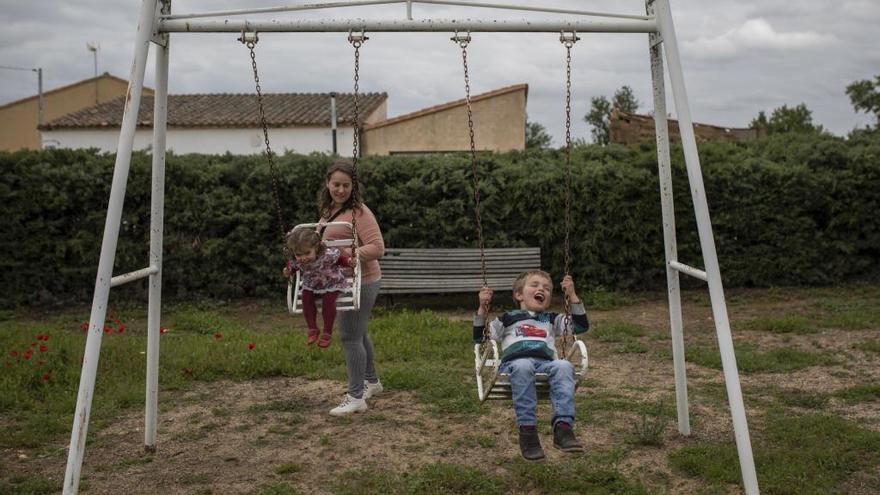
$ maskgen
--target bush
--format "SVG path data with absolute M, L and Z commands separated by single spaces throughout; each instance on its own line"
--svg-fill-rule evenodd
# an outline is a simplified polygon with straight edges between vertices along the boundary
M 880 204 L 880 134 L 863 132 L 846 140 L 825 135 L 777 135 L 749 144 L 709 143 L 701 145 L 703 172 L 721 268 L 728 287 L 837 283 L 854 278 L 877 280 L 880 255 L 880 228 L 876 213 Z M 268 166 L 261 156 L 167 154 L 163 287 L 166 295 L 177 299 L 259 297 L 280 292 L 281 245 Z M 115 156 L 80 150 L 47 150 L 35 152 L 0 153 L 2 205 L 0 251 L 0 306 L 27 304 L 89 300 L 93 289 Z M 636 146 L 580 146 L 573 149 L 572 273 L 581 286 L 620 289 L 661 288 L 666 284 L 656 154 L 652 146 Z M 473 195 L 468 154 L 368 157 L 359 163 L 367 203 L 376 212 L 388 247 L 476 247 Z M 482 154 L 479 159 L 483 230 L 486 247 L 540 246 L 543 268 L 561 275 L 564 257 L 564 155 L 558 150 Z M 114 274 L 147 267 L 150 223 L 150 155 L 133 154 Z M 286 154 L 278 157 L 280 193 L 286 227 L 316 219 L 315 198 L 331 156 Z M 679 260 L 693 266 L 703 265 L 686 172 L 680 150 L 673 148 L 673 175 Z M 143 297 L 145 281 L 114 290 L 124 297 Z

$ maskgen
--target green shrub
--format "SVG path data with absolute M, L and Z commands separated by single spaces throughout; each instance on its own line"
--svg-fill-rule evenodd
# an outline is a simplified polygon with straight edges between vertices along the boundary
M 704 178 L 721 268 L 728 287 L 835 283 L 855 278 L 880 279 L 880 220 L 876 214 L 880 196 L 880 134 L 857 134 L 849 140 L 818 134 L 806 136 L 776 136 L 748 144 L 708 143 L 701 146 Z M 285 290 L 278 269 L 283 264 L 268 164 L 259 156 L 167 154 L 163 291 L 171 299 L 262 297 Z M 93 291 L 115 156 L 80 150 L 1 152 L 0 269 L 5 276 L 0 287 L 0 307 L 90 300 Z M 585 295 L 590 288 L 620 290 L 664 287 L 665 272 L 655 150 L 650 146 L 578 146 L 573 151 L 571 271 Z M 442 155 L 367 157 L 359 163 L 366 201 L 376 213 L 388 247 L 476 247 L 469 157 L 465 154 Z M 561 277 L 564 257 L 564 157 L 559 150 L 480 155 L 483 236 L 487 247 L 538 246 L 542 251 L 542 267 Z M 150 155 L 135 152 L 131 164 L 114 271 L 115 275 L 147 267 L 150 224 Z M 279 155 L 279 193 L 286 227 L 316 219 L 315 198 L 331 155 Z M 673 168 L 679 259 L 696 265 L 702 259 L 681 149 L 673 149 Z M 144 298 L 147 285 L 146 279 L 113 291 L 121 298 Z

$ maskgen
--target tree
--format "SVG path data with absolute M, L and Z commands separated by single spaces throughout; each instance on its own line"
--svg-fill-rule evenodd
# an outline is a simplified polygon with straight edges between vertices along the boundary
M 639 103 L 630 87 L 625 85 L 615 92 L 611 102 L 604 96 L 595 97 L 591 98 L 591 107 L 584 119 L 591 127 L 591 133 L 594 143 L 604 145 L 608 144 L 610 140 L 610 119 L 613 108 L 617 108 L 622 111 L 632 113 L 637 111 Z
M 749 126 L 749 128 L 753 129 L 762 130 L 766 131 L 769 125 L 768 120 L 764 111 L 760 111 L 757 117 L 752 120 Z
M 821 132 L 823 127 L 814 125 L 812 121 L 812 113 L 803 103 L 791 108 L 784 105 L 773 110 L 769 119 L 763 111 L 759 112 L 758 116 L 750 122 L 750 127 L 757 129 L 765 129 L 767 134 L 798 133 L 804 133 Z
M 527 122 L 525 130 L 525 149 L 532 149 L 541 150 L 549 148 L 551 145 L 552 139 L 546 129 L 542 124 L 535 122 Z
M 880 127 L 880 75 L 875 76 L 875 82 L 868 80 L 860 80 L 852 83 L 846 87 L 846 93 L 850 98 L 852 104 L 856 111 L 873 112 L 877 120 L 878 127 Z
M 633 113 L 637 111 L 639 106 L 639 103 L 630 87 L 625 85 L 615 92 L 613 99 L 613 106 L 624 112 Z
M 611 109 L 611 104 L 609 100 L 603 96 L 591 98 L 591 107 L 589 113 L 585 116 L 585 120 L 591 127 L 591 133 L 594 143 L 604 145 L 608 144 L 609 140 L 609 132 Z

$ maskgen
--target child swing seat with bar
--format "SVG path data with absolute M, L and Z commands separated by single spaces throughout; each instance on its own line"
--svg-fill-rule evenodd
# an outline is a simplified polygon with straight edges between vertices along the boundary
M 336 300 L 337 311 L 355 311 L 359 310 L 361 280 L 361 264 L 357 263 L 350 274 L 346 273 L 346 281 L 345 288 L 340 291 L 340 295 Z M 302 228 L 311 229 L 322 229 L 328 226 L 343 226 L 351 229 L 352 238 L 346 238 L 324 241 L 325 246 L 342 248 L 351 247 L 354 252 L 357 248 L 357 236 L 354 232 L 352 224 L 348 222 L 327 222 L 319 223 L 298 224 L 293 230 Z M 303 276 L 301 272 L 297 270 L 295 280 L 289 280 L 287 292 L 287 303 L 290 314 L 303 314 L 302 295 Z M 316 302 L 319 307 L 322 303 L 321 299 L 317 297 Z
M 501 361 L 497 342 L 489 338 L 488 334 L 484 331 L 482 342 L 474 344 L 475 376 L 478 397 L 481 402 L 488 400 L 508 400 L 512 398 L 510 378 L 509 373 L 500 373 Z M 461 48 L 470 144 L 475 214 L 482 269 L 483 285 L 488 286 L 485 261 L 485 249 L 483 239 L 480 206 L 479 178 L 477 168 L 475 137 L 470 92 L 470 84 L 467 60 L 467 47 L 471 40 L 470 33 L 462 34 L 457 33 L 450 39 Z M 569 275 L 570 255 L 569 235 L 571 230 L 571 136 L 570 132 L 571 94 L 571 48 L 578 39 L 576 32 L 562 32 L 559 39 L 566 49 L 566 185 L 565 232 L 565 273 Z M 571 362 L 575 370 L 575 389 L 579 385 L 586 373 L 588 366 L 588 352 L 585 344 L 572 331 L 570 306 L 567 297 L 565 303 L 565 331 L 562 337 L 562 358 Z M 549 399 L 548 375 L 544 373 L 535 373 L 535 382 L 537 397 L 544 400 Z M 555 351 L 554 359 L 559 359 L 559 352 Z
M 255 84 L 255 89 L 265 145 L 265 151 L 272 179 L 272 189 L 282 241 L 286 236 L 278 186 L 278 169 L 274 159 L 274 153 L 271 148 L 255 52 L 255 47 L 259 40 L 258 33 L 242 31 L 239 41 L 249 49 Z M 348 40 L 355 50 L 354 77 L 354 118 L 353 165 L 354 169 L 353 188 L 357 188 L 357 160 L 359 153 L 359 138 L 360 128 L 358 98 L 359 64 L 359 49 L 368 38 L 362 33 L 349 32 Z M 358 262 L 346 277 L 346 285 L 336 300 L 336 311 L 355 311 L 359 309 L 361 285 L 361 266 Z M 350 238 L 345 238 L 323 241 L 327 247 L 351 247 L 352 256 L 356 256 L 358 244 L 355 216 L 351 223 L 330 221 L 319 223 L 306 223 L 295 226 L 291 231 L 302 228 L 324 229 L 328 226 L 343 226 L 348 228 L 351 233 Z M 289 280 L 286 297 L 289 314 L 303 314 L 302 298 L 303 282 L 302 273 L 297 270 L 295 280 Z M 285 256 L 288 260 L 292 257 L 285 246 L 284 251 Z M 319 307 L 322 303 L 320 297 L 316 302 Z

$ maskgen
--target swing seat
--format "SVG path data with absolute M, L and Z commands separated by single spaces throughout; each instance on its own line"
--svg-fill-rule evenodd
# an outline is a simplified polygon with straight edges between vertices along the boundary
M 499 373 L 501 363 L 497 343 L 491 340 L 483 353 L 480 344 L 474 344 L 475 370 L 478 397 L 482 403 L 487 400 L 510 400 L 512 396 L 509 373 Z M 586 345 L 576 337 L 566 357 L 575 366 L 575 389 L 579 385 L 586 373 L 588 366 L 588 355 Z M 535 373 L 537 397 L 540 401 L 549 399 L 548 375 L 544 373 Z
M 361 263 L 358 262 L 351 275 L 346 277 L 348 287 L 341 291 L 336 301 L 337 311 L 359 310 L 361 283 Z M 302 302 L 302 277 L 301 272 L 297 271 L 295 281 L 288 284 L 287 293 L 287 306 L 290 314 L 299 314 L 303 313 Z M 327 247 L 339 247 L 344 248 L 349 247 L 353 244 L 357 247 L 356 235 L 352 235 L 353 238 L 323 241 Z M 327 222 L 325 223 L 311 223 L 297 225 L 294 230 L 301 228 L 316 228 L 335 225 L 347 226 L 351 231 L 352 225 L 348 222 Z M 321 298 L 316 298 L 317 307 L 321 307 Z

